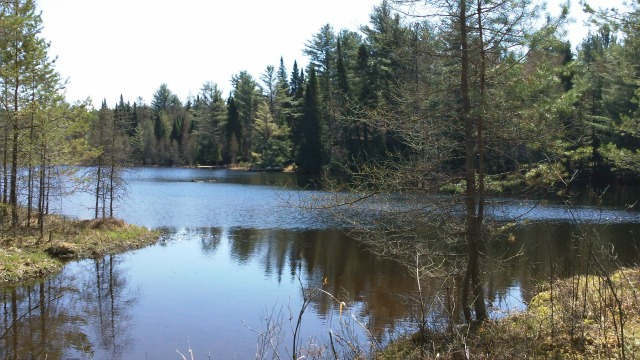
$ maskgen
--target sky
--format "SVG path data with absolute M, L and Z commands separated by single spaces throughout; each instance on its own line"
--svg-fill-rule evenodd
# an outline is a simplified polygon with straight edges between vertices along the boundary
M 148 104 L 153 94 L 163 83 L 183 101 L 189 96 L 196 96 L 205 81 L 213 81 L 227 94 L 231 87 L 231 76 L 245 70 L 257 80 L 269 64 L 278 68 L 281 56 L 289 73 L 294 61 L 306 65 L 307 61 L 302 53 L 305 43 L 328 22 L 337 30 L 344 28 L 356 30 L 359 25 L 367 23 L 374 6 L 379 5 L 380 0 L 325 0 L 321 1 L 299 0 L 191 0 L 171 1 L 143 0 L 38 0 L 43 22 L 42 36 L 52 43 L 48 54 L 58 57 L 56 68 L 63 78 L 68 78 L 67 100 L 71 102 L 91 97 L 96 107 L 105 99 L 111 107 L 117 102 L 122 93 L 124 100 L 134 102 L 139 95 Z
M 341 29 L 358 30 L 359 26 L 367 24 L 373 8 L 380 4 L 381 0 L 325 0 L 321 1 L 301 0 L 192 0 L 170 1 L 146 0 L 38 0 L 38 6 L 42 12 L 43 26 L 42 36 L 52 44 L 48 52 L 52 58 L 57 56 L 56 69 L 67 80 L 66 97 L 69 102 L 91 98 L 95 107 L 105 98 L 109 106 L 114 106 L 122 94 L 125 101 L 134 102 L 140 96 L 147 104 L 163 82 L 183 101 L 197 94 L 207 80 L 213 82 L 227 95 L 231 87 L 231 77 L 245 70 L 257 80 L 269 64 L 277 68 L 281 57 L 290 74 L 294 60 L 303 68 L 308 62 L 302 51 L 305 45 L 327 22 L 337 31 Z M 572 39 L 582 38 L 585 32 L 579 19 L 572 27 L 570 34 Z M 590 0 L 594 7 L 611 6 L 620 0 Z M 573 14 L 579 14 L 578 0 L 573 0 Z M 550 8 L 557 2 L 550 0 Z

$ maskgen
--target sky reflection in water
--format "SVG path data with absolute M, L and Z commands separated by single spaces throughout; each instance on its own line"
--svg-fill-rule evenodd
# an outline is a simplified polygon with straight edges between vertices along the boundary
M 129 174 L 129 200 L 118 209 L 119 216 L 132 223 L 165 230 L 162 241 L 150 247 L 96 261 L 91 260 L 69 263 L 62 274 L 41 283 L 0 292 L 4 322 L 0 326 L 1 333 L 8 328 L 11 320 L 27 314 L 0 342 L 0 354 L 9 359 L 47 354 L 49 359 L 76 358 L 168 358 L 193 349 L 198 359 L 209 353 L 215 358 L 251 358 L 255 355 L 257 334 L 249 329 L 264 330 L 262 320 L 268 313 L 281 313 L 284 318 L 283 331 L 290 335 L 289 312 L 297 314 L 301 301 L 301 286 L 319 287 L 349 302 L 356 317 L 371 326 L 378 338 L 407 329 L 416 310 L 408 298 L 415 290 L 415 284 L 403 266 L 376 258 L 335 227 L 330 214 L 287 206 L 282 199 L 298 199 L 321 193 L 314 190 L 295 190 L 311 182 L 288 174 L 268 174 L 195 169 L 141 169 Z M 553 270 L 558 275 L 570 273 L 575 266 L 575 226 L 568 221 L 563 207 L 547 204 L 529 212 L 522 226 L 514 230 L 514 242 L 489 243 L 487 253 L 508 257 L 522 253 L 499 266 L 487 265 L 488 293 L 496 318 L 509 311 L 523 309 L 539 281 L 546 279 Z M 596 220 L 585 225 L 597 231 L 596 245 L 602 248 L 615 247 L 620 263 L 637 262 L 639 230 L 635 213 L 628 213 L 627 221 L 613 221 L 601 226 Z M 336 330 L 345 319 L 334 300 L 326 295 L 314 300 L 303 322 L 304 337 L 326 338 L 330 328 Z M 86 194 L 64 199 L 68 215 L 90 218 L 94 214 L 85 206 L 92 201 Z M 491 211 L 495 217 L 510 216 L 531 208 L 531 202 L 505 202 Z M 582 207 L 581 218 L 608 219 L 599 208 Z M 425 288 L 444 302 L 443 291 L 435 283 Z M 290 337 L 282 346 L 283 355 L 291 348 Z M 436 311 L 431 319 L 442 321 L 443 316 Z M 30 311 L 42 298 L 45 304 Z

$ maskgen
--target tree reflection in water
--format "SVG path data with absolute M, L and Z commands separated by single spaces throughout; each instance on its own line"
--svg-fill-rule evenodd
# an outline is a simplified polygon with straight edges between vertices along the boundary
M 0 335 L 4 334 L 0 340 L 0 357 L 7 359 L 44 359 L 93 358 L 97 351 L 103 356 L 115 359 L 122 358 L 131 342 L 127 333 L 131 317 L 128 311 L 129 305 L 136 301 L 136 293 L 128 290 L 125 274 L 118 266 L 117 256 L 108 256 L 102 259 L 83 261 L 73 268 L 67 266 L 60 275 L 45 280 L 36 284 L 6 289 L 1 291 L 3 321 L 0 325 Z M 92 333 L 100 334 L 98 339 L 92 339 Z M 89 328 L 96 325 L 95 331 Z M 100 319 L 96 322 L 88 319 Z
M 87 276 L 79 294 L 84 304 L 84 318 L 97 319 L 89 324 L 96 328 L 92 331 L 99 337 L 95 346 L 100 348 L 101 353 L 109 354 L 110 358 L 117 359 L 124 358 L 133 343 L 127 331 L 133 326 L 133 317 L 128 311 L 137 300 L 138 290 L 129 288 L 125 270 L 121 268 L 119 259 L 115 256 L 108 256 L 101 259 L 94 260 L 93 278 Z
M 255 349 L 255 337 L 242 323 L 244 319 L 254 329 L 261 325 L 255 321 L 264 310 L 282 306 L 288 318 L 288 308 L 295 312 L 299 309 L 302 289 L 319 288 L 327 292 L 313 298 L 304 319 L 302 338 L 326 339 L 329 330 L 340 330 L 347 314 L 340 311 L 339 302 L 344 301 L 351 312 L 379 342 L 404 331 L 413 331 L 421 319 L 415 279 L 409 269 L 393 261 L 379 258 L 338 229 L 264 229 L 196 227 L 165 229 L 163 240 L 158 245 L 127 254 L 69 263 L 60 275 L 35 284 L 0 290 L 0 358 L 10 359 L 41 358 L 53 359 L 76 358 L 126 359 L 131 358 L 165 358 L 188 343 L 200 352 L 207 351 L 220 358 L 251 357 Z M 524 308 L 539 284 L 550 278 L 569 276 L 578 270 L 587 249 L 606 250 L 617 257 L 611 266 L 637 264 L 640 241 L 632 235 L 640 232 L 640 224 L 583 225 L 582 230 L 593 238 L 578 237 L 576 226 L 566 223 L 534 222 L 514 229 L 511 241 L 499 240 L 487 243 L 486 256 L 502 261 L 487 262 L 487 293 L 495 314 Z M 456 288 L 462 279 L 451 277 L 423 279 L 421 284 L 428 314 L 425 319 L 431 327 L 450 327 L 462 319 Z

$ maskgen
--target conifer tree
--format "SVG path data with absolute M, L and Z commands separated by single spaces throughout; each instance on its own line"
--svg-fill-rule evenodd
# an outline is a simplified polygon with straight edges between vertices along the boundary
M 483 247 L 488 233 L 485 212 L 488 176 L 508 176 L 495 170 L 492 164 L 511 161 L 504 148 L 529 149 L 537 154 L 551 149 L 550 134 L 560 134 L 562 128 L 550 114 L 565 105 L 558 99 L 561 73 L 545 52 L 555 28 L 555 23 L 542 24 L 542 29 L 534 27 L 536 10 L 528 1 L 498 1 L 466 0 L 457 2 L 435 1 L 428 4 L 409 0 L 401 3 L 410 5 L 402 9 L 406 14 L 417 10 L 416 23 L 429 19 L 429 26 L 417 25 L 412 28 L 405 26 L 386 1 L 372 13 L 370 27 L 364 28 L 367 44 L 360 47 L 356 74 L 363 122 L 384 137 L 386 156 L 376 162 L 357 167 L 353 178 L 357 179 L 357 192 L 368 194 L 424 191 L 430 194 L 446 188 L 457 191 L 461 195 L 416 205 L 385 212 L 384 221 L 373 230 L 364 226 L 362 239 L 386 254 L 401 259 L 427 276 L 442 277 L 445 266 L 425 267 L 423 262 L 441 263 L 433 258 L 434 247 L 444 240 L 467 249 L 465 259 L 442 258 L 442 264 L 451 265 L 449 274 L 462 277 L 461 296 L 465 319 L 482 321 L 488 317 L 482 267 Z M 535 163 L 529 168 L 510 163 L 511 180 L 518 179 L 528 170 L 543 172 Z M 541 71 L 533 77 L 528 68 L 529 50 L 541 55 L 536 63 L 541 65 Z M 532 93 L 545 95 L 544 101 L 533 105 L 521 99 L 532 99 Z M 372 137 L 359 135 L 364 143 Z M 450 209 L 465 209 L 461 215 Z M 416 227 L 426 232 L 415 233 Z
M 323 129 L 321 121 L 319 108 L 320 104 L 318 90 L 318 84 L 315 70 L 312 66 L 309 73 L 309 78 L 304 93 L 304 98 L 303 113 L 298 124 L 296 126 L 298 139 L 296 157 L 296 163 L 302 172 L 313 174 L 320 174 L 324 163 L 324 152 L 322 140 L 323 134 Z
M 197 139 L 197 148 L 195 158 L 196 163 L 207 165 L 216 165 L 223 159 L 221 154 L 223 143 L 222 125 L 226 122 L 226 105 L 217 84 L 210 82 L 205 82 L 194 104 L 194 120 L 195 132 Z
M 239 139 L 243 139 L 243 127 L 235 100 L 232 96 L 227 99 L 227 119 L 225 127 L 226 146 L 227 152 L 225 161 L 231 164 L 236 164 L 238 160 L 239 148 Z
M 281 168 L 289 161 L 291 149 L 290 150 L 289 131 L 285 124 L 277 124 L 274 120 L 267 101 L 263 101 L 258 107 L 254 124 L 254 130 L 256 134 L 256 138 L 254 142 L 254 147 L 252 151 L 252 163 L 259 168 L 266 169 Z
M 238 74 L 233 76 L 232 80 L 234 104 L 237 111 L 238 118 L 241 124 L 242 128 L 241 138 L 237 138 L 242 161 L 250 161 L 250 151 L 252 147 L 253 137 L 253 124 L 257 110 L 258 100 L 261 96 L 259 86 L 252 76 L 245 71 L 242 71 Z
M 30 141 L 36 141 L 35 132 L 30 130 L 35 126 L 34 120 L 38 109 L 44 109 L 51 104 L 61 86 L 61 80 L 53 68 L 54 61 L 49 58 L 48 51 L 49 44 L 40 37 L 42 22 L 40 15 L 36 11 L 36 5 L 34 0 L 15 0 L 0 3 L 0 73 L 0 85 L 3 90 L 1 95 L 3 107 L 1 118 L 4 136 L 2 169 L 5 183 L 2 199 L 9 206 L 12 226 L 17 227 L 19 223 L 17 207 L 19 190 L 18 167 L 33 165 L 33 160 L 25 160 L 22 154 L 33 154 L 29 151 L 25 152 L 21 150 L 32 148 Z M 47 102 L 40 102 L 46 98 Z

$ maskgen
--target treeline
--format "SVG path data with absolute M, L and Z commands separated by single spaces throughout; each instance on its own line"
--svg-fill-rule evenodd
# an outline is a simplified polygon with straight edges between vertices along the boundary
M 317 173 L 327 170 L 340 171 L 342 167 L 387 159 L 411 148 L 403 129 L 395 129 L 379 119 L 383 113 L 407 111 L 399 108 L 407 101 L 427 102 L 426 97 L 437 98 L 437 92 L 446 91 L 449 64 L 442 57 L 452 46 L 438 29 L 426 21 L 400 15 L 385 1 L 370 14 L 370 23 L 355 31 L 343 29 L 336 32 L 328 23 L 306 43 L 304 51 L 311 61 L 307 69 L 299 69 L 295 62 L 289 72 L 281 58 L 279 67 L 270 66 L 256 79 L 245 71 L 233 76 L 230 95 L 225 98 L 216 84 L 207 81 L 198 94 L 182 103 L 165 83 L 156 91 L 150 104 L 118 102 L 104 117 L 123 122 L 118 127 L 128 146 L 126 159 L 133 165 L 158 165 L 163 166 L 243 164 L 259 168 L 281 168 L 293 165 L 298 171 Z M 574 54 L 571 44 L 554 34 L 537 34 L 529 49 L 493 49 L 496 61 L 521 65 L 511 78 L 500 75 L 503 82 L 521 81 L 524 72 L 536 73 L 538 83 L 527 84 L 532 88 L 538 87 L 540 94 L 526 94 L 514 87 L 510 107 L 522 101 L 522 107 L 547 106 L 554 101 L 552 117 L 563 126 L 553 129 L 557 147 L 555 153 L 568 171 L 582 179 L 625 180 L 635 179 L 640 169 L 638 113 L 638 13 L 635 9 L 603 22 L 596 32 L 588 34 Z M 495 173 L 538 160 L 523 141 L 520 149 L 510 149 L 510 163 L 502 156 L 486 159 Z M 533 125 L 522 118 L 522 124 L 511 124 L 525 128 Z M 407 88 L 416 90 L 412 101 Z M 99 113 L 107 112 L 108 106 L 104 103 Z M 416 93 L 423 93 L 423 100 L 417 99 Z M 501 84 L 490 84 L 498 90 Z M 429 104 L 435 110 L 440 104 Z M 451 110 L 460 104 L 451 103 Z M 512 85 L 503 84 L 504 91 Z
M 232 89 L 226 97 L 215 83 L 205 82 L 197 95 L 182 102 L 166 84 L 161 85 L 147 105 L 141 100 L 131 103 L 121 98 L 112 105 L 105 100 L 97 110 L 86 104 L 68 104 L 62 95 L 64 84 L 47 52 L 49 44 L 39 35 L 42 23 L 33 0 L 0 3 L 0 84 L 2 104 L 0 111 L 0 149 L 2 158 L 0 198 L 13 223 L 18 223 L 16 208 L 20 196 L 40 215 L 46 212 L 51 171 L 60 171 L 59 165 L 91 165 L 85 187 L 96 195 L 96 217 L 99 207 L 104 215 L 112 213 L 113 201 L 118 197 L 118 168 L 133 165 L 181 166 L 238 164 L 261 169 L 291 168 L 297 171 L 316 174 L 328 171 L 343 171 L 374 163 L 392 167 L 408 158 L 417 159 L 446 153 L 448 158 L 437 163 L 439 168 L 462 169 L 465 163 L 464 132 L 457 116 L 466 98 L 474 104 L 465 112 L 476 117 L 473 108 L 482 109 L 481 117 L 491 119 L 493 139 L 483 153 L 483 174 L 497 177 L 516 169 L 530 180 L 560 171 L 575 180 L 635 180 L 640 170 L 640 131 L 638 110 L 640 67 L 639 5 L 635 4 L 627 11 L 599 15 L 600 29 L 587 35 L 574 54 L 571 44 L 559 36 L 562 22 L 518 39 L 500 37 L 499 22 L 486 24 L 489 34 L 465 39 L 482 56 L 460 67 L 460 37 L 451 36 L 455 23 L 433 23 L 427 18 L 396 12 L 386 0 L 370 13 L 370 23 L 355 31 L 324 25 L 304 46 L 310 64 L 303 70 L 294 62 L 290 71 L 281 58 L 278 68 L 269 65 L 257 78 L 243 71 L 232 77 Z M 471 88 L 463 90 L 457 80 L 463 67 L 469 72 Z M 415 144 L 429 141 L 433 137 L 430 149 Z M 470 23 L 468 29 L 483 29 Z M 545 150 L 538 147 L 543 137 Z

